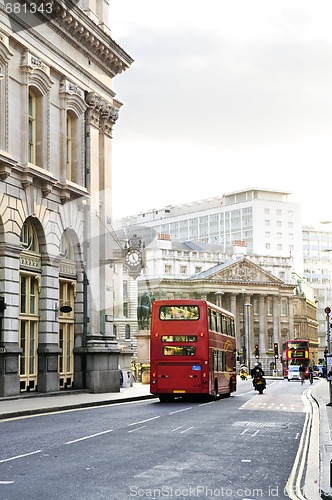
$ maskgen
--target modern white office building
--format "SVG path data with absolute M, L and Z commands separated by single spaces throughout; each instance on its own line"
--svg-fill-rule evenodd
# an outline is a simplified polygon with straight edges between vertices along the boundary
M 319 358 L 322 359 L 327 342 L 327 322 L 324 310 L 326 306 L 332 307 L 332 224 L 326 224 L 319 229 L 312 227 L 303 226 L 301 215 L 301 205 L 289 201 L 291 192 L 254 188 L 226 194 L 222 196 L 180 205 L 161 208 L 123 218 L 116 223 L 128 232 L 137 226 L 143 228 L 142 232 L 149 241 L 160 234 L 185 243 L 194 250 L 195 242 L 216 244 L 223 254 L 232 255 L 234 247 L 243 248 L 250 259 L 255 258 L 259 261 L 271 258 L 286 258 L 292 272 L 307 281 L 312 288 L 317 305 L 317 318 L 319 322 Z M 190 269 L 191 274 L 197 272 L 201 266 L 190 257 L 187 265 L 174 261 L 173 269 L 177 266 L 178 275 L 183 276 L 184 269 Z M 279 268 L 269 269 L 275 275 L 287 280 L 287 276 Z M 213 252 L 211 245 L 208 245 L 210 249 L 205 256 L 205 267 L 211 260 Z M 172 267 L 168 264 L 163 270 L 165 278 Z M 154 272 L 161 272 L 155 264 Z
M 302 235 L 303 249 L 304 271 L 303 275 L 311 285 L 313 289 L 317 303 L 317 316 L 319 323 L 320 353 L 320 358 L 323 358 L 323 352 L 328 342 L 328 335 L 331 335 L 331 326 L 332 320 L 325 314 L 325 308 L 328 307 L 332 308 L 332 222 L 327 222 L 319 228 L 304 226 Z
M 156 233 L 169 234 L 173 240 L 215 243 L 221 245 L 224 253 L 231 253 L 235 242 L 245 242 L 248 254 L 269 255 L 280 257 L 291 257 L 296 271 L 301 275 L 303 271 L 301 205 L 289 201 L 290 192 L 256 188 L 251 188 L 245 190 L 229 193 L 213 198 L 175 206 L 168 206 L 124 218 L 117 222 L 117 225 L 129 228 L 134 225 L 143 225 Z

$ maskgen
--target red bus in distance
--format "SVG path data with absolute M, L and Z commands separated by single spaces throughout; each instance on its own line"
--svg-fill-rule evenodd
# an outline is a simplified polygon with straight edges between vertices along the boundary
M 223 395 L 230 396 L 236 389 L 236 347 L 234 318 L 233 314 L 204 300 L 177 299 L 155 300 L 152 304 L 151 326 L 150 333 L 150 392 L 158 396 L 161 401 L 168 401 L 180 396 L 195 396 L 217 397 Z
M 309 340 L 304 340 L 297 339 L 293 340 L 288 340 L 283 344 L 282 349 L 282 358 L 283 374 L 284 378 L 287 378 L 289 365 L 299 365 L 303 364 L 306 369 L 305 373 L 306 379 L 308 376 L 308 369 L 310 362 L 310 355 Z

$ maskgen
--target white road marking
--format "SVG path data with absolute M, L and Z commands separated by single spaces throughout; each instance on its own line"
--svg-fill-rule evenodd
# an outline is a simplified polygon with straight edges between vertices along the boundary
M 113 432 L 113 429 L 109 430 L 107 430 L 99 433 L 95 433 L 95 434 L 82 437 L 65 443 L 67 445 L 82 441 L 88 439 L 96 437 L 102 435 L 112 432 Z
M 32 455 L 37 454 L 42 452 L 42 450 L 38 450 L 36 451 L 16 456 L 6 459 L 0 460 L 0 463 L 2 463 L 10 461 Z
M 141 429 L 146 428 L 146 426 L 142 426 L 137 428 L 136 428 L 129 431 L 128 430 L 129 433 L 134 432 Z
M 191 408 L 193 407 L 189 407 L 187 408 L 186 408 L 172 412 L 170 412 L 170 416 L 171 415 L 181 412 L 189 410 L 193 409 Z
M 190 427 L 186 429 L 182 431 L 180 432 L 183 433 L 184 433 L 194 428 L 195 427 Z
M 154 417 L 140 421 L 129 424 L 129 426 L 139 425 L 140 424 L 154 420 L 160 418 L 160 416 L 155 416 L 157 417 Z

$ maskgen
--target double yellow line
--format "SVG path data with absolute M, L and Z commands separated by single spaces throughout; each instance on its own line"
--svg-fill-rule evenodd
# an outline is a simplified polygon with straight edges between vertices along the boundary
M 318 465 L 319 457 L 317 457 L 314 449 L 317 449 L 318 454 L 318 439 L 317 442 L 317 446 L 314 445 L 310 448 L 310 443 L 313 427 L 316 431 L 319 427 L 319 417 L 317 409 L 313 407 L 315 403 L 311 395 L 311 390 L 309 387 L 303 394 L 304 410 L 306 413 L 305 420 L 298 449 L 291 473 L 285 487 L 285 491 L 291 500 L 317 500 L 321 499 L 319 492 L 319 471 L 317 474 L 317 483 L 301 487 L 301 481 L 304 480 L 304 472 L 306 463 L 312 460 L 317 461 Z M 304 495 L 306 490 L 308 490 L 309 498 Z

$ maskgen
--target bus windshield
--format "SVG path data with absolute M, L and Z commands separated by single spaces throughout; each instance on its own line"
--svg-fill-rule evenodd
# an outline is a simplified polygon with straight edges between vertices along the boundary
M 288 350 L 294 349 L 298 350 L 299 349 L 307 349 L 308 347 L 308 342 L 306 341 L 301 341 L 295 342 L 289 341 L 288 344 Z
M 159 320 L 198 320 L 200 316 L 199 315 L 199 307 L 194 305 L 175 305 L 171 306 L 161 306 L 159 309 Z

